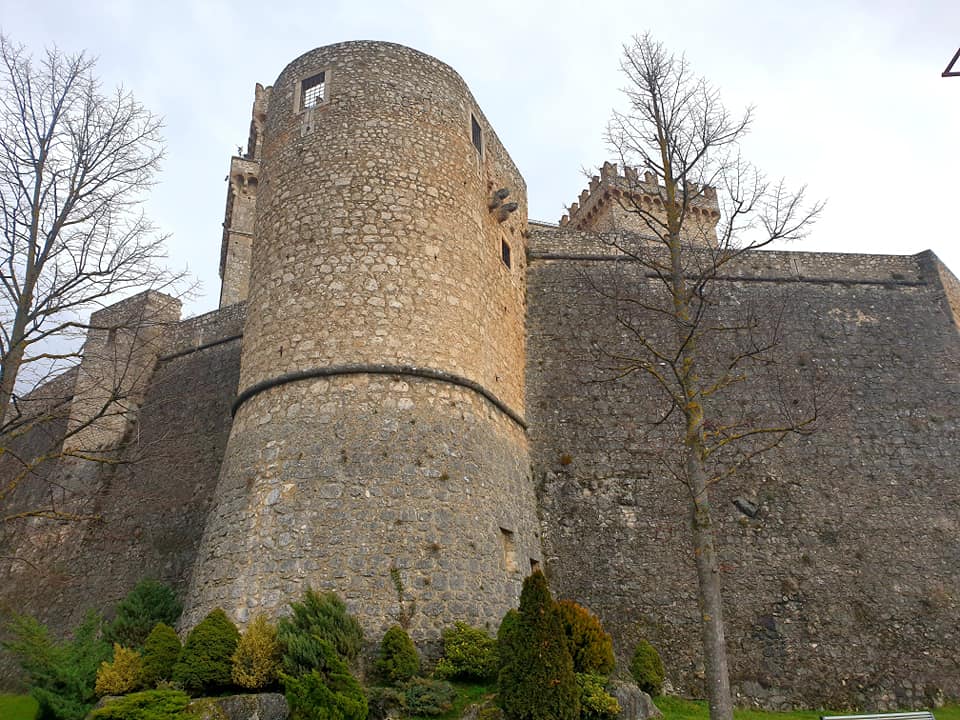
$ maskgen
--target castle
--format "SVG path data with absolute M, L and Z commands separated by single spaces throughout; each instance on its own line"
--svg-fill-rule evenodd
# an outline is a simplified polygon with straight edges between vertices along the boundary
M 36 470 L 64 499 L 82 497 L 95 523 L 17 521 L 0 541 L 0 603 L 32 611 L 61 630 L 76 622 L 87 607 L 108 607 L 145 575 L 171 582 L 185 598 L 185 628 L 219 605 L 242 625 L 259 612 L 274 614 L 307 586 L 338 591 L 375 637 L 407 611 L 415 639 L 429 642 L 456 619 L 494 629 L 532 568 L 544 566 L 555 594 L 577 600 L 601 615 L 622 659 L 643 636 L 660 648 L 674 690 L 696 694 L 702 685 L 695 580 L 686 522 L 686 491 L 662 465 L 664 437 L 646 427 L 659 413 L 656 397 L 637 376 L 608 383 L 597 369 L 595 348 L 624 341 L 608 297 L 595 289 L 596 277 L 619 278 L 632 271 L 604 238 L 607 233 L 641 233 L 617 198 L 630 191 L 639 202 L 660 202 L 656 180 L 607 163 L 557 226 L 528 221 L 525 182 L 462 79 L 446 64 L 408 48 L 380 42 L 349 42 L 312 50 L 287 66 L 270 88 L 257 85 L 247 153 L 232 159 L 222 245 L 220 309 L 182 322 L 177 301 L 150 291 L 103 310 L 89 335 L 82 364 L 45 388 L 44 406 L 68 408 L 44 430 L 20 441 L 21 452 L 40 452 L 67 427 L 83 427 L 69 442 L 97 447 L 110 463 L 68 459 Z M 917 706 L 960 694 L 960 484 L 958 478 L 960 411 L 960 284 L 932 253 L 898 256 L 757 251 L 738 260 L 716 283 L 731 312 L 746 301 L 777 308 L 785 364 L 823 368 L 839 391 L 827 430 L 791 439 L 713 490 L 725 595 L 733 688 L 741 698 L 770 706 Z M 124 405 L 102 421 L 85 425 L 91 392 L 104 385 L 124 388 Z M 708 236 L 719 215 L 714 192 L 704 188 L 690 225 Z M 52 492 L 46 481 L 20 487 L 12 502 L 26 507 Z M 742 403 L 768 402 L 746 391 Z

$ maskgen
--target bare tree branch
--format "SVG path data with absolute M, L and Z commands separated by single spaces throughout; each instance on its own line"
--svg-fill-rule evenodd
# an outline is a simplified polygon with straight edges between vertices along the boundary
M 590 282 L 612 308 L 619 331 L 612 346 L 596 348 L 611 380 L 646 375 L 662 393 L 666 404 L 655 425 L 674 433 L 673 448 L 662 464 L 688 488 L 691 533 L 697 572 L 707 688 L 712 720 L 733 720 L 727 665 L 720 583 L 709 488 L 746 467 L 751 460 L 779 445 L 788 435 L 811 433 L 818 418 L 816 399 L 798 402 L 799 385 L 777 381 L 778 366 L 782 309 L 747 307 L 733 287 L 718 288 L 716 281 L 744 255 L 777 241 L 803 238 L 822 209 L 821 203 L 808 204 L 804 188 L 791 192 L 783 181 L 771 182 L 740 155 L 739 145 L 753 121 L 752 107 L 739 114 L 728 112 L 715 88 L 692 72 L 688 63 L 645 34 L 624 47 L 621 69 L 626 79 L 627 110 L 613 112 L 606 137 L 625 170 L 622 178 L 605 166 L 603 183 L 616 202 L 605 221 L 614 228 L 601 239 L 627 262 L 603 263 L 613 269 L 608 277 Z M 751 392 L 770 392 L 775 400 L 773 417 L 756 417 L 745 411 L 732 417 L 723 395 L 749 386 Z
M 163 155 L 161 122 L 122 88 L 104 93 L 94 74 L 95 61 L 85 54 L 67 55 L 54 48 L 37 60 L 8 38 L 0 35 L 0 227 L 3 239 L 0 266 L 0 459 L 20 465 L 0 491 L 0 503 L 41 464 L 65 457 L 106 460 L 97 449 L 68 446 L 95 422 L 123 414 L 132 379 L 122 365 L 133 351 L 131 343 L 117 343 L 113 356 L 102 359 L 112 367 L 110 378 L 87 379 L 87 388 L 97 387 L 97 398 L 86 398 L 83 415 L 71 414 L 69 403 L 50 403 L 46 386 L 55 376 L 80 363 L 83 331 L 95 331 L 85 317 L 115 303 L 134 291 L 179 289 L 186 275 L 166 269 L 164 240 L 140 211 L 145 192 L 151 186 Z M 15 443 L 29 433 L 58 425 L 69 427 L 30 457 L 20 457 Z M 13 513 L 11 517 L 57 517 L 56 510 L 30 510 Z M 109 333 L 140 332 L 131 326 L 108 328 Z M 126 318 L 131 322 L 151 322 L 142 316 Z M 145 372 L 136 362 L 130 371 Z

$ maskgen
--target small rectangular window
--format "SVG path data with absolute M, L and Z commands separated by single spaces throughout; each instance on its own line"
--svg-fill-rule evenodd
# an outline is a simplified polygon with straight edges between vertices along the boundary
M 483 148 L 481 127 L 475 117 L 471 113 L 471 125 L 472 141 L 477 151 L 482 154 Z
M 501 258 L 506 267 L 509 268 L 511 267 L 511 249 L 509 245 L 505 239 L 501 239 Z
M 303 80 L 301 86 L 301 110 L 314 107 L 322 103 L 325 99 L 325 72 L 321 72 Z
M 500 528 L 504 559 L 507 572 L 518 572 L 516 556 L 516 550 L 513 532 L 504 528 Z
M 530 567 L 531 573 L 537 572 L 540 568 L 540 561 L 531 557 L 530 562 Z

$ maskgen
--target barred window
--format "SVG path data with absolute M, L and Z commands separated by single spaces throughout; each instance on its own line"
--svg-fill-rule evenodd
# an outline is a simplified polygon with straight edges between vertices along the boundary
M 314 107 L 325 101 L 325 73 L 321 72 L 303 80 L 301 84 L 301 110 Z
M 478 152 L 482 154 L 483 145 L 481 128 L 475 117 L 471 113 L 471 123 L 472 141 Z

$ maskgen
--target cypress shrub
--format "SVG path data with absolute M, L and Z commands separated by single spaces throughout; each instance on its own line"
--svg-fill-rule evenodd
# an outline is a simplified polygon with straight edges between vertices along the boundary
M 96 676 L 95 691 L 98 696 L 109 695 L 125 695 L 143 686 L 143 665 L 141 655 L 137 652 L 115 643 L 113 647 L 113 661 L 101 663 Z
M 579 716 L 579 691 L 559 612 L 542 573 L 537 571 L 525 579 L 521 595 L 519 612 L 514 616 L 507 614 L 498 633 L 498 654 L 500 658 L 500 671 L 498 677 L 499 702 L 506 720 L 577 720 Z
M 146 638 L 157 623 L 174 624 L 182 612 L 182 606 L 169 586 L 154 580 L 143 580 L 136 585 L 116 607 L 114 620 L 104 629 L 104 639 L 111 643 L 117 643 L 131 649 L 142 649 Z
M 658 651 L 645 639 L 641 639 L 637 646 L 630 664 L 630 672 L 640 689 L 652 696 L 656 696 L 660 694 L 665 677 L 664 667 Z
M 297 676 L 281 673 L 286 696 L 291 712 L 291 720 L 365 720 L 368 713 L 367 699 L 360 685 L 354 678 L 330 641 L 320 639 L 316 645 L 316 666 Z
M 270 686 L 277 682 L 281 656 L 280 647 L 277 638 L 277 628 L 268 621 L 265 615 L 259 614 L 242 635 L 232 658 L 232 678 L 235 684 L 243 688 L 256 690 Z
M 570 653 L 572 657 L 576 673 L 599 675 L 607 675 L 614 670 L 615 662 L 612 639 L 604 630 L 598 617 L 582 606 L 570 600 L 561 600 L 558 605 Z
M 278 628 L 278 636 L 285 655 L 285 671 L 293 676 L 301 673 L 293 667 L 287 667 L 286 655 L 292 651 L 292 646 L 299 644 L 303 650 L 303 638 L 310 637 L 329 641 L 334 647 L 338 655 L 350 665 L 355 662 L 363 646 L 363 633 L 359 622 L 347 612 L 346 606 L 334 592 L 318 593 L 308 588 L 304 595 L 303 602 L 291 602 L 292 616 L 280 620 Z M 311 668 L 308 663 L 304 665 L 304 672 L 308 672 Z M 314 648 L 310 653 L 314 655 L 319 651 Z
M 497 641 L 481 629 L 472 627 L 462 622 L 456 622 L 453 628 L 444 629 L 442 633 L 444 652 L 434 671 L 434 676 L 443 679 L 453 679 L 478 682 L 486 682 L 496 679 L 498 669 L 497 662 Z
M 216 608 L 207 615 L 188 635 L 177 662 L 174 666 L 172 680 L 192 694 L 198 694 L 204 691 L 217 691 L 231 685 L 232 677 L 232 658 L 239 640 L 239 633 L 235 625 L 231 622 L 222 609 Z
M 143 660 L 143 679 L 145 687 L 151 688 L 161 681 L 170 679 L 175 665 L 182 649 L 178 635 L 172 627 L 163 623 L 157 623 L 145 640 L 142 656 Z
M 381 677 L 389 683 L 395 685 L 408 681 L 418 674 L 420 667 L 420 659 L 415 646 L 406 631 L 399 625 L 393 625 L 385 634 L 381 643 L 379 655 L 376 661 L 376 668 Z

